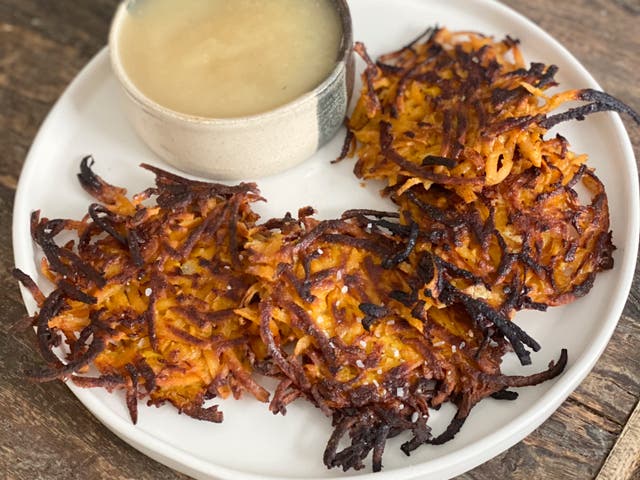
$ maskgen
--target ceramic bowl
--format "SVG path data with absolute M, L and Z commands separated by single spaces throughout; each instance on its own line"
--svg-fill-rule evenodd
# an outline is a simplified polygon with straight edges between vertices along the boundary
M 254 115 L 234 118 L 206 118 L 180 113 L 164 107 L 145 96 L 132 82 L 123 66 L 119 51 L 120 32 L 123 21 L 135 0 L 127 0 L 119 5 L 112 23 L 109 38 L 110 56 L 112 68 L 124 91 L 124 110 L 135 131 L 151 150 L 168 163 L 185 172 L 222 180 L 234 180 L 266 176 L 286 170 L 304 161 L 331 138 L 343 123 L 354 84 L 354 65 L 351 15 L 346 0 L 332 0 L 342 21 L 342 37 L 335 67 L 326 79 L 313 90 L 275 109 Z

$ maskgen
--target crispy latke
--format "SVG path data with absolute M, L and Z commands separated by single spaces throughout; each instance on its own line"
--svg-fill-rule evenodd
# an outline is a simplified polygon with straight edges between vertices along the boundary
M 101 203 L 92 204 L 86 217 L 81 221 L 39 218 L 36 211 L 32 218 L 32 236 L 45 254 L 41 269 L 56 287 L 45 299 L 32 282 L 26 281 L 39 303 L 40 311 L 35 319 L 40 350 L 49 366 L 30 375 L 35 380 L 69 379 L 81 386 L 126 389 L 128 405 L 133 423 L 137 418 L 137 399 L 147 394 L 151 404 L 172 403 L 182 412 L 197 418 L 218 422 L 223 418 L 216 406 L 203 408 L 203 401 L 214 396 L 226 397 L 248 391 L 261 401 L 268 400 L 268 392 L 251 379 L 254 344 L 260 341 L 258 328 L 234 313 L 253 281 L 240 267 L 241 248 L 257 217 L 248 205 L 259 198 L 254 184 L 242 184 L 234 187 L 188 180 L 150 166 L 143 166 L 156 174 L 156 187 L 148 189 L 129 200 L 124 189 L 111 186 L 91 171 L 92 158 L 83 159 L 79 176 L 82 186 Z M 64 365 L 50 349 L 61 341 L 61 335 L 70 348 Z M 68 232 L 74 232 L 78 239 L 56 244 L 56 238 Z M 97 369 L 98 375 L 83 375 L 90 363 Z M 24 284 L 26 276 L 17 272 Z
M 396 231 L 405 229 L 393 221 L 397 214 L 371 211 L 347 211 L 340 220 L 318 221 L 309 217 L 310 209 L 303 209 L 297 221 L 290 217 L 258 227 L 247 246 L 250 272 L 262 278 L 249 295 L 262 299 L 253 309 L 246 309 L 244 314 L 260 324 L 262 339 L 270 353 L 262 371 L 282 377 L 269 407 L 275 413 L 285 413 L 287 404 L 300 397 L 308 399 L 333 419 L 335 430 L 325 450 L 324 461 L 327 467 L 363 468 L 363 461 L 373 449 L 373 471 L 382 469 L 382 454 L 387 439 L 408 430 L 412 437 L 401 446 L 407 455 L 423 443 L 441 443 L 453 437 L 475 404 L 483 398 L 497 393 L 504 394 L 506 388 L 534 385 L 559 374 L 566 364 L 566 352 L 562 353 L 560 361 L 544 372 L 528 377 L 510 377 L 502 375 L 499 367 L 507 345 L 500 334 L 490 344 L 479 324 L 462 308 L 455 306 L 444 308 L 408 297 L 405 293 L 426 282 L 424 260 L 419 270 L 403 260 L 411 254 Z M 459 410 L 447 431 L 434 438 L 427 424 L 430 409 L 447 401 L 454 401 Z M 338 445 L 343 436 L 351 437 L 351 445 L 338 452 Z
M 341 158 L 351 154 L 358 157 L 354 172 L 359 178 L 383 180 L 388 184 L 384 192 L 400 207 L 402 225 L 417 225 L 419 232 L 414 241 L 416 252 L 426 252 L 448 268 L 452 286 L 468 297 L 482 302 L 509 319 L 520 308 L 544 310 L 549 306 L 565 304 L 587 293 L 593 284 L 596 273 L 614 267 L 607 198 L 602 183 L 586 163 L 586 155 L 573 154 L 566 139 L 559 135 L 545 139 L 548 129 L 562 121 L 605 110 L 628 112 L 637 122 L 640 117 L 622 103 L 604 93 L 591 90 L 573 90 L 550 95 L 545 92 L 555 84 L 556 67 L 533 63 L 527 70 L 516 40 L 508 37 L 501 42 L 477 33 L 430 29 L 412 43 L 373 62 L 361 43 L 355 48 L 368 65 L 363 76 L 363 92 L 348 123 L 349 132 Z M 537 351 L 537 344 L 487 321 L 486 328 L 497 328 L 508 336 L 522 363 L 531 362 L 525 345 Z M 427 292 L 445 305 L 462 304 L 474 311 L 465 297 L 440 288 Z M 588 105 L 554 113 L 557 108 L 572 100 L 590 101 Z M 578 188 L 587 193 L 579 196 Z

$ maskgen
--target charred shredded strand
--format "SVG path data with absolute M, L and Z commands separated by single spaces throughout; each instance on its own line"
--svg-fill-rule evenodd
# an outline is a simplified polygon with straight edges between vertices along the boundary
M 347 131 L 341 151 L 339 155 L 336 159 L 332 160 L 331 163 L 334 164 L 339 162 L 343 160 L 348 156 L 354 142 L 355 138 L 353 134 L 349 129 Z
M 379 112 L 381 109 L 380 101 L 375 91 L 374 84 L 375 78 L 377 74 L 378 68 L 369 56 L 364 45 L 360 42 L 356 42 L 354 45 L 354 51 L 366 62 L 365 76 L 367 88 L 367 93 L 368 97 L 367 108 L 370 113 Z
M 427 155 L 422 161 L 421 166 L 443 166 L 449 169 L 453 168 L 458 164 L 457 160 L 450 158 L 432 155 Z
M 384 306 L 377 305 L 369 303 L 361 303 L 358 308 L 366 315 L 362 320 L 362 325 L 366 331 L 369 331 L 372 324 L 376 321 L 386 316 L 390 313 L 388 308 Z
M 505 389 L 499 391 L 492 394 L 491 393 L 491 398 L 493 398 L 499 400 L 503 400 L 512 401 L 516 400 L 519 396 L 520 395 L 516 392 Z
M 96 225 L 115 239 L 122 245 L 126 245 L 126 238 L 118 232 L 114 227 L 113 222 L 110 218 L 112 214 L 107 208 L 100 204 L 94 203 L 89 206 L 88 213 Z
M 40 289 L 31 277 L 18 268 L 13 268 L 11 272 L 13 277 L 21 283 L 29 292 L 36 302 L 38 306 L 42 306 L 46 298 Z
M 126 397 L 126 403 L 133 425 L 137 424 L 138 414 L 137 406 L 138 400 L 138 373 L 134 365 L 129 363 L 124 366 L 129 375 L 129 382 L 127 382 Z
M 64 379 L 70 375 L 77 372 L 80 369 L 90 364 L 102 351 L 105 347 L 105 341 L 99 337 L 94 339 L 84 354 L 76 360 L 60 367 L 46 368 L 39 371 L 34 371 L 28 374 L 28 377 L 34 381 L 39 382 L 48 382 L 57 379 Z
M 400 252 L 390 257 L 387 257 L 382 263 L 383 268 L 388 269 L 392 268 L 401 263 L 407 260 L 415 248 L 418 239 L 419 229 L 418 225 L 415 223 L 411 223 L 410 227 L 410 231 L 405 248 Z
M 589 102 L 593 102 L 583 106 L 571 108 L 565 112 L 550 116 L 538 123 L 544 128 L 549 129 L 562 122 L 575 119 L 580 121 L 590 114 L 600 112 L 611 111 L 628 114 L 636 123 L 640 125 L 640 115 L 621 101 L 610 95 L 603 92 L 590 89 L 578 90 L 575 99 Z
M 466 420 L 467 416 L 461 417 L 456 415 L 452 420 L 444 432 L 438 436 L 427 440 L 424 442 L 433 445 L 441 445 L 453 439 L 460 430 L 464 424 Z

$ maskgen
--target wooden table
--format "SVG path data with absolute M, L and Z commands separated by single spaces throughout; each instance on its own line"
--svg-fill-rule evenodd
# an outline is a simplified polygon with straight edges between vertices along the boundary
M 10 327 L 25 314 L 17 286 L 7 273 L 14 263 L 11 245 L 11 215 L 14 193 L 23 160 L 43 118 L 71 79 L 106 42 L 108 25 L 118 0 L 0 0 L 0 240 L 0 277 L 3 287 L 0 293 L 0 379 L 0 477 L 12 479 L 184 479 L 185 477 L 149 459 L 114 436 L 89 413 L 62 383 L 32 384 L 21 378 L 21 371 L 34 364 L 33 332 L 17 332 Z M 549 420 L 527 438 L 503 454 L 459 478 L 479 480 L 501 478 L 528 479 L 594 479 L 631 479 L 640 453 L 640 414 L 626 424 L 640 397 L 640 275 L 637 267 L 631 294 L 609 346 L 590 375 Z M 639 0 L 578 0 L 570 2 L 555 0 L 506 0 L 508 4 L 535 21 L 567 47 L 587 67 L 605 90 L 640 111 L 640 4 Z M 632 139 L 636 156 L 640 159 L 640 128 L 624 118 Z

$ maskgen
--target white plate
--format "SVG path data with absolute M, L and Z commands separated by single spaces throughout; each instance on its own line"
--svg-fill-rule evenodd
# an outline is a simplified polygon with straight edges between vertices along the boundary
M 571 359 L 563 376 L 536 387 L 520 389 L 521 397 L 515 402 L 482 401 L 473 411 L 458 437 L 443 446 L 423 446 L 408 458 L 398 450 L 403 438 L 392 439 L 386 447 L 383 473 L 329 471 L 322 465 L 322 453 L 331 431 L 329 419 L 306 402 L 295 402 L 285 417 L 271 415 L 266 406 L 251 399 L 222 401 L 225 420 L 221 425 L 200 422 L 176 413 L 172 407 L 154 408 L 141 407 L 138 426 L 131 425 L 122 395 L 68 386 L 97 418 L 124 440 L 156 460 L 197 478 L 351 478 L 448 478 L 475 467 L 519 441 L 549 417 L 592 368 L 614 330 L 630 288 L 637 250 L 639 215 L 637 173 L 632 149 L 619 117 L 601 113 L 579 123 L 563 124 L 561 130 L 576 151 L 590 153 L 590 162 L 607 187 L 615 246 L 615 268 L 598 276 L 591 294 L 571 305 L 544 313 L 522 312 L 516 319 L 543 346 L 530 367 L 521 367 L 513 357 L 505 359 L 505 371 L 525 374 L 543 369 L 566 346 Z M 140 162 L 160 163 L 132 133 L 119 106 L 119 88 L 110 70 L 107 53 L 104 49 L 85 67 L 53 108 L 34 142 L 24 166 L 15 200 L 13 235 L 16 265 L 42 282 L 35 266 L 40 254 L 35 251 L 29 235 L 29 214 L 39 208 L 46 217 L 80 217 L 91 200 L 75 180 L 81 158 L 88 153 L 95 155 L 97 172 L 110 182 L 136 192 L 152 184 L 152 174 L 136 167 Z M 372 57 L 398 48 L 433 23 L 456 29 L 470 29 L 500 36 L 508 33 L 521 39 L 526 59 L 558 64 L 562 88 L 599 87 L 585 69 L 558 43 L 532 23 L 502 5 L 491 1 L 351 0 L 356 39 L 366 42 Z M 339 153 L 343 135 L 339 134 L 333 141 L 300 167 L 258 182 L 269 203 L 258 208 L 263 217 L 280 216 L 307 204 L 317 207 L 322 218 L 336 216 L 348 208 L 388 206 L 373 184 L 363 188 L 351 172 L 352 160 L 333 166 L 328 163 Z M 436 412 L 431 422 L 435 430 L 444 429 L 452 409 Z M 34 302 L 23 292 L 29 311 L 34 312 Z

